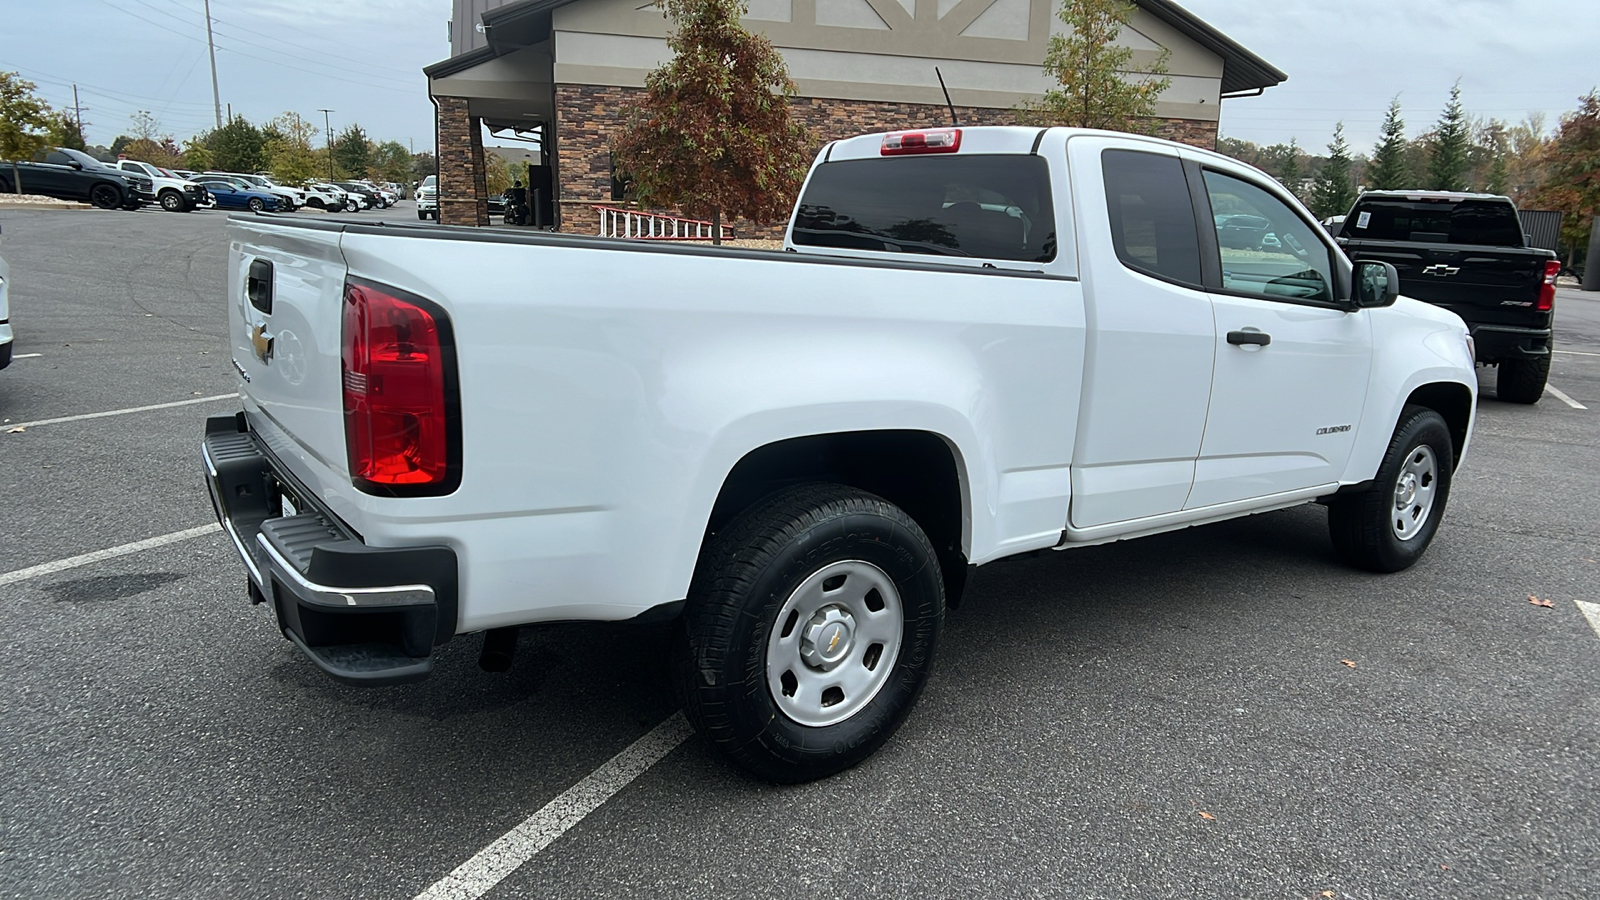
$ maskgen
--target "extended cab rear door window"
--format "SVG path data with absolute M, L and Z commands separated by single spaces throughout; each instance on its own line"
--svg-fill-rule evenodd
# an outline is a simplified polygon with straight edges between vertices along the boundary
M 1055 216 L 1051 200 L 1048 165 L 1044 157 L 1015 154 L 975 154 L 852 160 L 822 163 L 812 174 L 795 217 L 791 238 L 796 245 L 967 257 L 1026 262 L 1049 262 L 1056 256 Z
M 1290 206 L 1262 188 L 1241 179 L 1205 169 L 1204 181 L 1216 234 L 1221 267 L 1221 287 L 1223 291 L 1279 300 L 1329 304 L 1335 302 L 1331 249 L 1313 234 L 1313 227 L 1292 210 Z
M 1117 257 L 1124 266 L 1147 275 L 1198 289 L 1203 289 L 1200 249 L 1193 204 L 1179 157 L 1131 150 L 1107 149 L 1101 157 L 1113 243 Z

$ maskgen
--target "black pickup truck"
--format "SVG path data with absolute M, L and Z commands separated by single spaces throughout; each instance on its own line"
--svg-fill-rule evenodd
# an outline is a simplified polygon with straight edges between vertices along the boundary
M 1501 401 L 1532 404 L 1544 393 L 1550 362 L 1555 281 L 1559 263 L 1551 251 L 1529 248 L 1514 205 L 1508 197 L 1487 194 L 1413 191 L 1387 191 L 1362 193 L 1335 235 L 1352 260 L 1374 260 L 1392 263 L 1400 275 L 1401 294 L 1454 311 L 1466 322 L 1474 338 L 1478 363 L 1498 366 L 1496 392 Z

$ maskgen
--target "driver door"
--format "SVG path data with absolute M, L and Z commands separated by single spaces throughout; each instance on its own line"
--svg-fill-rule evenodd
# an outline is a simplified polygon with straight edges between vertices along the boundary
M 1215 223 L 1217 238 L 1201 250 L 1215 260 L 1208 283 L 1216 325 L 1216 350 L 1210 404 L 1194 484 L 1184 508 L 1192 509 L 1332 484 L 1340 479 L 1353 447 L 1373 360 L 1370 310 L 1348 311 L 1339 288 L 1344 261 L 1313 225 L 1273 187 L 1244 171 L 1223 171 L 1208 160 L 1199 169 L 1209 210 L 1201 210 L 1201 218 Z M 1240 221 L 1253 225 L 1250 230 L 1235 227 Z

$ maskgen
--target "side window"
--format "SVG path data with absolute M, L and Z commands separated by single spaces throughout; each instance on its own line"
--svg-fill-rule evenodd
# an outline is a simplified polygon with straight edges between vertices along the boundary
M 1262 188 L 1236 178 L 1208 170 L 1203 174 L 1218 239 L 1223 289 L 1273 299 L 1333 302 L 1332 262 L 1329 249 L 1290 207 Z
M 1198 288 L 1202 286 L 1199 243 L 1192 204 L 1181 161 L 1176 157 L 1136 151 L 1111 149 L 1103 152 L 1102 162 L 1112 236 L 1116 254 L 1124 266 L 1152 276 Z

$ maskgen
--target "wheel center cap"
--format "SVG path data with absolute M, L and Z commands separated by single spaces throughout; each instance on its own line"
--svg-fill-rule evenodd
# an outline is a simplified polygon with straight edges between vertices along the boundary
M 850 654 L 854 642 L 855 620 L 849 612 L 837 606 L 830 606 L 818 611 L 808 622 L 802 634 L 800 650 L 802 658 L 812 667 L 826 671 L 836 666 Z
M 1417 477 L 1411 473 L 1407 473 L 1399 481 L 1396 492 L 1396 508 L 1402 508 L 1410 505 L 1415 498 L 1417 491 Z

